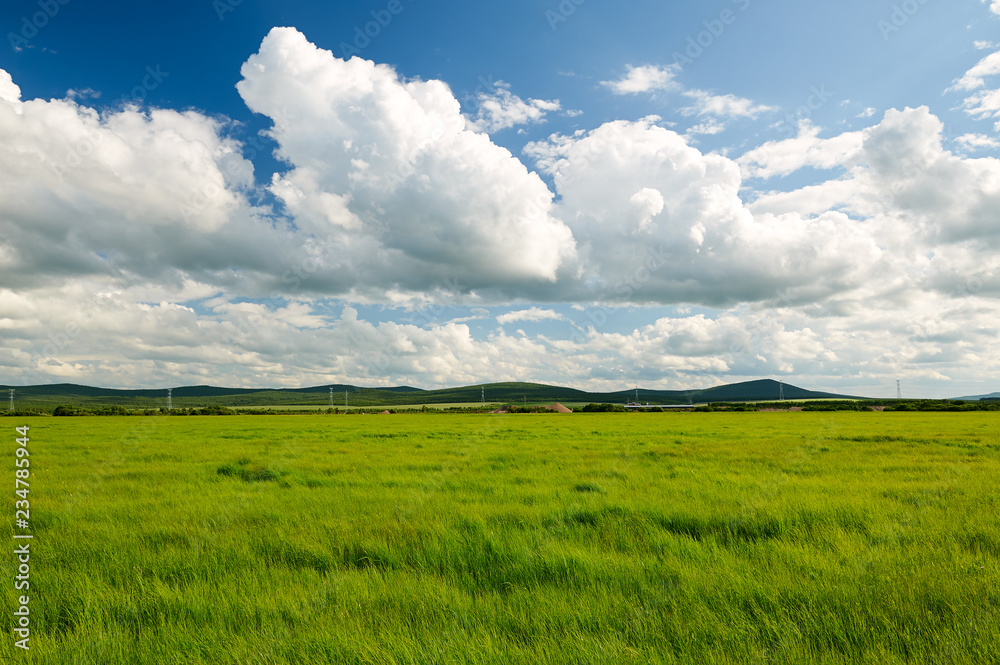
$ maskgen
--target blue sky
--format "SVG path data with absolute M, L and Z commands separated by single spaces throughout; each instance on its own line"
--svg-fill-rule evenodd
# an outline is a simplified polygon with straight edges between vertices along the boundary
M 0 197 L 0 383 L 69 381 L 123 388 L 205 383 L 248 386 L 294 386 L 339 383 L 433 387 L 503 380 L 537 381 L 600 389 L 628 386 L 691 388 L 769 376 L 807 387 L 891 396 L 899 378 L 911 396 L 942 397 L 997 390 L 997 272 L 1000 92 L 1000 3 L 993 0 L 809 3 L 726 0 L 704 3 L 507 2 L 295 2 L 93 3 L 8 2 L 0 11 L 6 37 L 0 51 L 0 167 L 4 183 Z

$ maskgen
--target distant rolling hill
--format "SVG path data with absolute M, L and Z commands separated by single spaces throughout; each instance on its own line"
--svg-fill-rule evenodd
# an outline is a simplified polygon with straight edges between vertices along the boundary
M 953 398 L 952 397 L 952 401 L 978 401 L 982 399 L 1000 399 L 1000 392 L 994 392 L 994 393 L 982 395 Z
M 434 390 L 423 390 L 411 387 L 369 388 L 338 384 L 294 389 L 247 389 L 206 386 L 188 386 L 172 388 L 172 403 L 175 408 L 219 405 L 231 407 L 301 406 L 324 406 L 330 403 L 332 388 L 334 405 L 355 407 L 463 403 L 478 403 L 485 396 L 486 403 L 546 403 L 559 402 L 582 403 L 624 403 L 638 399 L 640 403 L 671 405 L 716 402 L 775 401 L 779 398 L 780 383 L 772 380 L 758 380 L 692 391 L 628 390 L 606 393 L 593 393 L 565 387 L 533 383 L 499 383 Z M 119 405 L 128 408 L 157 408 L 166 406 L 167 389 L 119 390 L 67 384 L 33 386 L 0 386 L 4 394 L 13 387 L 17 406 L 49 409 L 61 403 L 80 406 Z M 828 399 L 861 399 L 855 397 L 807 390 L 784 383 L 783 389 L 785 400 Z
M 773 380 L 757 380 L 753 381 L 720 386 L 696 392 L 698 401 L 707 402 L 776 401 L 782 392 L 785 400 L 838 399 L 866 399 L 860 397 L 843 395 L 832 393 L 812 391 L 797 387 L 786 383 L 782 385 L 778 382 Z

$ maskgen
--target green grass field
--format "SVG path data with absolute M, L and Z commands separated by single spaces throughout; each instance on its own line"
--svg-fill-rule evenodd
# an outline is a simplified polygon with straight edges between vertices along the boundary
M 9 522 L 4 597 L 9 619 L 16 606 L 13 546 L 15 425 L 31 425 L 31 650 L 23 653 L 6 630 L 0 657 L 35 664 L 130 663 L 997 663 L 1000 640 L 1000 435 L 997 414 L 781 413 L 680 413 L 635 415 L 595 414 L 508 416 L 470 415 L 46 418 L 8 423 Z

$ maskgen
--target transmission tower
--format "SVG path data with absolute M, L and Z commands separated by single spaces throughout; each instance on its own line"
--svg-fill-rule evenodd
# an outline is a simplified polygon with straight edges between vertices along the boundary
M 784 401 L 783 382 L 784 381 L 779 381 L 779 401 Z
M 485 406 L 485 389 L 483 386 L 481 389 L 481 402 L 482 406 Z
M 168 387 L 167 406 L 167 410 L 170 411 L 172 410 L 172 389 Z
M 333 390 L 332 386 L 329 390 L 329 404 L 330 408 L 333 408 Z
M 13 389 L 9 389 L 10 399 L 9 407 L 9 411 L 13 411 L 14 409 L 14 399 L 15 389 L 11 388 Z
M 896 381 L 897 385 L 897 399 L 902 399 L 901 390 L 901 382 L 902 381 L 898 380 Z

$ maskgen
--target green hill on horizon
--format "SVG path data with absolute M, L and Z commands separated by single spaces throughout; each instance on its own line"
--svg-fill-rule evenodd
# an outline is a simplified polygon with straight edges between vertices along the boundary
M 176 408 L 204 407 L 216 405 L 230 407 L 300 406 L 329 406 L 332 388 L 334 406 L 367 407 L 478 403 L 484 398 L 487 404 L 558 402 L 581 403 L 624 403 L 634 401 L 653 404 L 670 405 L 727 402 L 776 401 L 782 388 L 786 400 L 837 399 L 865 399 L 831 393 L 812 391 L 768 379 L 764 379 L 690 391 L 635 389 L 612 392 L 589 392 L 567 387 L 533 383 L 505 382 L 431 390 L 408 387 L 370 388 L 339 384 L 301 388 L 271 389 L 233 388 L 209 386 L 185 386 L 172 388 L 172 405 Z M 16 407 L 50 409 L 61 404 L 84 406 L 120 406 L 131 409 L 166 407 L 167 389 L 113 389 L 65 384 L 26 386 L 0 386 L 0 390 L 14 389 Z
M 977 401 L 985 399 L 1000 399 L 1000 392 L 993 392 L 993 393 L 971 396 L 960 397 L 956 398 L 952 398 L 953 401 Z

